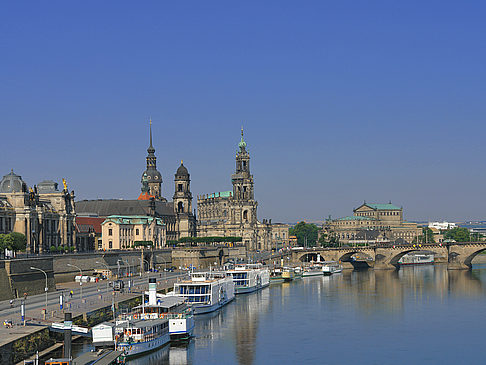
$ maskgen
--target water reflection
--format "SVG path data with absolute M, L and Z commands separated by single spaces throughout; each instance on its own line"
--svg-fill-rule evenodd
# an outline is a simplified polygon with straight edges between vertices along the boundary
M 448 271 L 446 265 L 405 266 L 398 271 L 345 271 L 341 274 L 328 277 L 307 278 L 293 282 L 275 285 L 256 293 L 238 296 L 235 301 L 218 312 L 196 317 L 195 338 L 187 346 L 179 347 L 168 346 L 139 360 L 130 361 L 130 364 L 202 364 L 218 363 L 247 365 L 252 364 L 318 362 L 322 363 L 323 347 L 325 342 L 327 363 L 354 363 L 343 359 L 343 353 L 358 356 L 362 364 L 389 363 L 401 351 L 406 351 L 420 339 L 424 350 L 416 350 L 416 361 L 430 359 L 430 348 L 437 347 L 441 352 L 437 359 L 451 364 L 456 352 L 449 354 L 442 344 L 447 341 L 450 331 L 440 326 L 449 326 L 449 313 L 455 313 L 455 327 L 464 324 L 473 332 L 475 324 L 482 333 L 482 327 L 473 312 L 478 304 L 484 301 L 486 294 L 486 266 L 474 266 L 472 271 Z M 376 342 L 385 343 L 378 356 L 372 351 Z M 360 344 L 348 347 L 347 343 Z

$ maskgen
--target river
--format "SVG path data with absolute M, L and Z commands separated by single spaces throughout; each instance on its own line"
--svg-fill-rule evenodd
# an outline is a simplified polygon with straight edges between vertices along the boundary
M 348 271 L 329 277 L 319 277 L 300 279 L 290 283 L 275 284 L 257 293 L 237 296 L 236 300 L 218 312 L 196 317 L 195 340 L 185 347 L 166 346 L 157 352 L 129 362 L 130 365 L 155 364 L 321 364 L 446 364 L 483 363 L 485 355 L 483 351 L 486 319 L 486 264 L 474 265 L 473 271 L 448 271 L 445 265 L 408 266 L 396 271 Z

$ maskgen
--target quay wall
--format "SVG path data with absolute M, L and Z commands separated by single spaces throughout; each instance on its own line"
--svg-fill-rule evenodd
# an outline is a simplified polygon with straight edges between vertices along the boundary
M 131 273 L 139 273 L 142 254 L 141 250 L 136 251 L 119 251 L 84 253 L 76 253 L 59 255 L 18 258 L 7 260 L 0 260 L 0 301 L 23 297 L 24 292 L 31 295 L 44 293 L 45 283 L 45 277 L 42 272 L 30 269 L 31 266 L 44 270 L 48 275 L 48 291 L 54 291 L 57 283 L 72 282 L 76 276 L 80 274 L 78 269 L 67 264 L 79 266 L 84 275 L 92 275 L 95 270 L 105 270 L 108 265 L 113 275 L 122 275 L 127 272 L 129 263 Z M 213 247 L 207 248 L 196 247 L 192 248 L 181 248 L 143 251 L 143 271 L 147 271 L 149 267 L 161 270 L 172 266 L 181 267 L 187 267 L 192 264 L 199 269 L 206 269 L 216 261 L 218 265 L 232 258 L 240 259 L 246 257 L 246 251 L 244 247 L 229 248 L 225 247 Z

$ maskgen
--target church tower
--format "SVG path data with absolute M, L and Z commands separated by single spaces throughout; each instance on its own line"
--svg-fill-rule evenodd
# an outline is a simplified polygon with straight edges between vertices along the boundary
M 181 160 L 181 164 L 176 172 L 174 181 L 175 183 L 175 190 L 173 200 L 174 210 L 177 216 L 179 237 L 192 237 L 196 235 L 196 221 L 192 211 L 192 194 L 190 188 L 190 175 L 187 169 Z
M 236 156 L 236 169 L 235 174 L 232 175 L 233 193 L 234 200 L 245 201 L 253 200 L 254 198 L 253 177 L 250 173 L 250 157 L 248 152 L 246 149 L 247 145 L 244 140 L 243 127 L 241 130 L 241 140 L 238 146 L 238 150 Z
M 258 203 L 254 200 L 254 188 L 253 177 L 250 172 L 250 156 L 246 148 L 247 146 L 246 142 L 244 141 L 243 128 L 241 130 L 241 139 L 238 145 L 238 150 L 236 156 L 236 172 L 232 175 L 233 193 L 233 205 L 235 209 L 234 215 L 235 223 L 249 224 L 252 225 L 257 223 L 257 207 Z
M 146 160 L 146 169 L 142 175 L 141 181 L 142 185 L 146 183 L 148 184 L 148 194 L 153 197 L 157 200 L 165 200 L 162 196 L 162 178 L 160 173 L 156 167 L 156 162 L 155 149 L 152 144 L 152 122 L 150 119 L 150 144 L 147 150 L 148 154 Z M 143 180 L 146 179 L 146 182 Z

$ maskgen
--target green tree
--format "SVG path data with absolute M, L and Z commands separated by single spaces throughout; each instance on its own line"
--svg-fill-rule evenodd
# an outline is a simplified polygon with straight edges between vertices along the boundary
M 10 233 L 10 236 L 11 234 L 13 240 L 12 249 L 14 251 L 25 251 L 27 242 L 26 236 L 21 233 L 15 232 Z
M 316 246 L 318 235 L 318 227 L 314 224 L 308 224 L 302 221 L 295 226 L 289 230 L 290 235 L 297 236 L 297 241 L 299 246 Z
M 445 240 L 446 239 L 451 239 L 456 241 L 457 242 L 469 242 L 470 240 L 470 233 L 468 229 L 466 228 L 459 227 L 455 227 L 455 228 L 447 230 L 444 235 Z
M 413 239 L 412 243 L 435 243 L 435 240 L 433 231 L 428 227 L 423 227 L 422 230 L 422 234 L 418 236 Z

